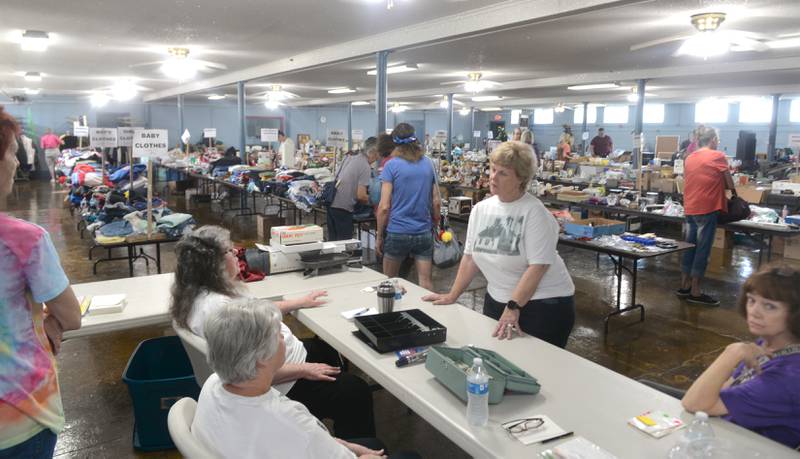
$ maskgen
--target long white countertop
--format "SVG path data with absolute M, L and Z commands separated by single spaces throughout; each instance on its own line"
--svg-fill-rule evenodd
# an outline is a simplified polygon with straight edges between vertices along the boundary
M 397 369 L 395 353 L 379 354 L 353 335 L 356 325 L 340 316 L 340 311 L 376 305 L 376 294 L 360 291 L 372 283 L 353 284 L 329 290 L 330 302 L 324 307 L 297 311 L 296 315 L 304 324 L 463 449 L 475 457 L 533 457 L 537 453 L 569 440 L 525 446 L 500 428 L 502 422 L 542 414 L 546 415 L 563 428 L 587 439 L 620 458 L 664 458 L 681 435 L 680 431 L 659 439 L 652 438 L 628 425 L 627 420 L 648 410 L 662 410 L 690 422 L 693 415 L 684 411 L 679 401 L 576 355 L 532 337 L 516 338 L 510 341 L 500 341 L 490 336 L 496 321 L 460 305 L 436 306 L 420 301 L 426 290 L 401 280 L 408 290 L 400 309 L 419 308 L 447 327 L 447 346 L 458 347 L 470 344 L 496 351 L 538 379 L 542 389 L 538 395 L 507 394 L 499 405 L 490 405 L 490 422 L 486 428 L 471 428 L 466 423 L 465 404 L 435 379 L 422 364 Z M 717 436 L 733 442 L 739 451 L 754 450 L 769 458 L 798 457 L 796 452 L 752 432 L 720 419 L 713 419 L 712 423 Z

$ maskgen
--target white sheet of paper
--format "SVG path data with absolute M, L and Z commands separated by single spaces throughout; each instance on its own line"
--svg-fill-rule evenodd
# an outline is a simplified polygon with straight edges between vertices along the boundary
M 352 310 L 344 311 L 340 313 L 345 319 L 350 320 L 357 316 L 359 317 L 364 316 L 377 314 L 378 312 L 376 308 L 368 308 L 370 309 L 362 308 L 357 308 Z
M 559 458 L 570 459 L 618 459 L 614 455 L 606 451 L 583 437 L 575 437 L 553 448 L 553 450 Z
M 544 415 L 532 415 L 531 419 L 536 417 L 544 419 L 544 424 L 540 428 L 519 433 L 513 433 L 512 435 L 525 445 L 536 443 L 565 434 L 567 432 L 556 424 L 548 417 Z

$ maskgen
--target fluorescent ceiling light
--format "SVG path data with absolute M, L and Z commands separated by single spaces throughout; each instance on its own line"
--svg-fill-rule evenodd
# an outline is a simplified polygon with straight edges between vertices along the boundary
M 392 74 L 408 72 L 413 71 L 418 71 L 418 64 L 404 64 L 402 65 L 387 66 L 387 74 Z M 367 72 L 368 75 L 377 75 L 377 69 L 372 69 Z
M 24 93 L 27 95 L 38 95 L 41 91 L 41 89 L 24 88 Z
M 480 108 L 480 110 L 485 112 L 498 111 L 502 111 L 502 108 L 500 107 L 482 107 L 484 108 Z
M 356 101 L 352 102 L 353 107 L 354 106 L 361 106 L 370 105 L 370 102 L 364 101 Z
M 567 89 L 577 91 L 585 90 L 606 89 L 614 89 L 620 86 L 616 83 L 601 83 L 599 84 L 592 84 L 578 85 L 568 86 Z
M 676 55 L 687 55 L 706 59 L 709 57 L 718 56 L 727 53 L 730 49 L 731 43 L 727 36 L 719 32 L 702 32 L 691 37 L 683 42 Z
M 495 101 L 501 100 L 504 98 L 501 96 L 475 96 L 477 97 L 472 97 L 472 101 L 476 102 L 480 102 Z
M 208 100 L 222 100 L 226 98 L 226 95 L 222 94 L 212 94 L 207 97 Z
M 356 89 L 352 88 L 335 88 L 337 89 L 333 89 L 326 91 L 330 94 L 343 94 L 352 93 L 356 92 Z
M 138 94 L 138 90 L 135 84 L 132 80 L 128 79 L 123 79 L 115 82 L 111 89 L 111 97 L 118 101 L 125 101 L 129 100 L 133 98 Z
M 43 52 L 49 47 L 49 37 L 48 32 L 32 30 L 26 30 L 23 34 L 20 42 L 22 50 L 26 51 Z
M 106 105 L 110 100 L 109 96 L 106 93 L 99 92 L 93 93 L 90 97 L 90 102 L 93 107 L 102 107 Z
M 473 111 L 469 108 L 465 107 L 459 110 L 459 114 L 462 116 L 466 116 L 470 114 Z
M 29 72 L 25 73 L 24 78 L 26 81 L 35 82 L 39 82 L 43 79 L 41 73 L 37 72 Z

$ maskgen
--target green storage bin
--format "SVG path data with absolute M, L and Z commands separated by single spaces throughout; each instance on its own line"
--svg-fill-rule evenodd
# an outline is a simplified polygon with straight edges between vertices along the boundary
M 506 391 L 533 394 L 539 393 L 540 385 L 536 379 L 494 351 L 468 346 L 461 348 L 453 348 L 442 346 L 432 346 L 426 360 L 426 368 L 444 385 L 463 401 L 467 402 L 466 372 L 470 368 L 475 357 L 483 358 L 484 365 L 490 377 L 489 386 L 489 404 L 497 404 L 501 402 Z
M 121 378 L 127 385 L 133 403 L 134 417 L 133 445 L 136 450 L 152 451 L 175 448 L 167 427 L 167 417 L 170 407 L 181 398 L 190 397 L 197 400 L 200 392 L 188 357 L 179 338 L 175 336 L 166 336 L 141 341 L 132 355 Z

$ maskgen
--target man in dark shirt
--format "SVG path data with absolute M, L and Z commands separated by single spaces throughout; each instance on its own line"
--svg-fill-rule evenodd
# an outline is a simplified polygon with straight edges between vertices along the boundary
M 590 153 L 594 156 L 605 158 L 613 151 L 613 141 L 611 137 L 606 135 L 603 127 L 600 127 L 597 134 L 591 141 L 590 146 Z

